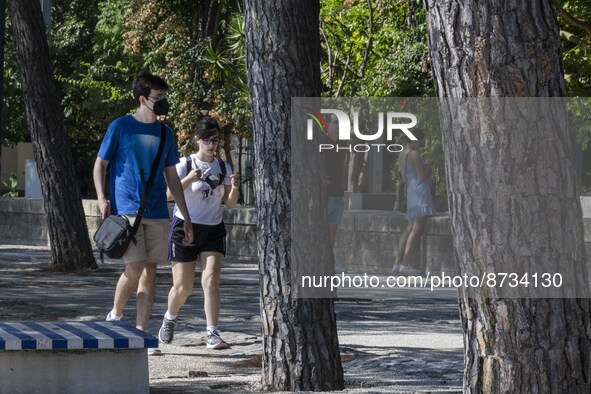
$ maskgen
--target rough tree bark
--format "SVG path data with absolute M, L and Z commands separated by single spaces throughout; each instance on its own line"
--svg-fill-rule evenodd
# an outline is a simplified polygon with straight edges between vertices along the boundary
M 248 82 L 253 112 L 255 158 L 254 180 L 258 220 L 258 250 L 261 279 L 261 308 L 263 327 L 263 389 L 268 390 L 340 390 L 344 385 L 332 299 L 298 299 L 292 272 L 298 262 L 292 261 L 290 253 L 291 242 L 292 208 L 298 201 L 292 199 L 290 188 L 293 181 L 290 171 L 291 141 L 291 97 L 320 97 L 320 83 L 319 0 L 245 0 L 245 9 Z M 325 230 L 328 237 L 328 225 Z
M 52 253 L 52 269 L 63 271 L 71 271 L 96 268 L 96 262 L 92 252 L 80 194 L 77 184 L 69 144 L 64 125 L 64 119 L 51 69 L 48 48 L 39 0 L 8 0 L 8 7 L 16 50 L 17 61 L 23 77 L 23 91 L 28 125 L 33 145 L 35 158 L 40 179 Z
M 488 115 L 477 111 L 474 116 L 481 121 L 470 130 L 457 127 L 448 100 L 440 108 L 452 228 L 458 265 L 462 273 L 498 272 L 511 267 L 530 273 L 538 267 L 586 275 L 581 213 L 572 150 L 573 139 L 566 127 L 550 127 L 541 123 L 564 126 L 560 112 L 550 105 L 548 113 L 538 113 L 540 121 L 531 120 L 537 127 L 517 132 L 503 122 L 520 111 L 520 100 L 514 108 L 500 106 Z M 565 95 L 560 52 L 559 30 L 550 0 L 523 1 L 519 0 L 425 0 L 433 73 L 439 97 L 454 98 L 477 97 L 560 97 Z M 505 298 L 496 296 L 498 288 L 459 294 L 465 345 L 464 391 L 472 393 L 489 392 L 535 392 L 590 393 L 591 389 L 590 299 L 564 298 Z

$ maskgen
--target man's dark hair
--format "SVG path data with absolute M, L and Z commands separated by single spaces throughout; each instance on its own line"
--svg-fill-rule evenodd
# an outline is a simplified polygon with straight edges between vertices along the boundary
M 209 116 L 204 116 L 197 124 L 195 130 L 195 137 L 198 139 L 205 139 L 210 137 L 216 133 L 220 133 L 220 128 L 216 120 Z
M 147 72 L 142 72 L 136 76 L 132 86 L 133 96 L 135 101 L 138 106 L 140 105 L 139 98 L 140 96 L 149 97 L 151 90 L 161 90 L 168 91 L 168 84 L 161 78 Z

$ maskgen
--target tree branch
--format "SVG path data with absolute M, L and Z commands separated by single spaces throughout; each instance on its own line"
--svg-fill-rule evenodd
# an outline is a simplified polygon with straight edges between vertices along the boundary
M 325 43 L 328 60 L 327 59 L 328 69 L 328 84 L 330 88 L 331 91 L 333 87 L 333 73 L 334 75 L 332 60 L 332 51 L 327 37 L 325 33 L 323 28 L 321 26 L 320 30 L 321 36 Z
M 586 31 L 586 33 L 591 37 L 591 23 L 587 21 L 583 21 L 577 18 L 573 15 L 567 11 L 563 9 L 561 5 L 555 0 L 552 1 L 556 13 L 563 18 L 569 23 Z
M 359 72 L 359 76 L 360 78 L 364 76 L 365 68 L 366 68 L 373 43 L 373 10 L 371 0 L 367 0 L 367 4 L 369 9 L 369 23 L 368 30 L 369 28 L 368 37 L 368 41 L 366 46 L 362 63 Z
M 575 35 L 572 33 L 562 30 L 560 30 L 560 37 L 574 44 L 580 44 L 581 42 L 580 38 Z
M 346 60 L 342 78 L 337 89 L 336 94 L 335 92 L 335 97 L 339 97 L 345 80 L 349 63 L 351 55 L 351 54 L 352 44 L 350 50 Z

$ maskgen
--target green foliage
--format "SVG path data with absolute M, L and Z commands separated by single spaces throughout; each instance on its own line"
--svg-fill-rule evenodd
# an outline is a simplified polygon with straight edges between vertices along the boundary
M 4 193 L 3 196 L 8 197 L 18 197 L 18 193 L 17 189 L 18 179 L 16 174 L 14 173 L 10 173 L 9 179 L 6 183 L 6 181 L 1 182 L 6 189 L 8 189 L 8 192 Z
M 24 107 L 24 99 L 22 93 L 22 81 L 19 68 L 17 64 L 10 19 L 7 17 L 4 40 L 5 44 L 4 75 L 4 82 L 3 87 L 4 91 L 3 112 L 3 127 L 1 135 L 0 144 L 3 146 L 13 145 L 19 142 L 30 141 L 27 129 Z
M 591 99 L 587 97 L 571 98 L 567 102 L 567 106 L 571 119 L 571 127 L 573 127 L 576 137 L 580 145 L 582 152 L 580 172 L 582 183 L 582 188 L 581 193 L 588 195 L 591 193 L 591 109 Z M 575 162 L 579 165 L 578 154 L 575 157 Z
M 170 83 L 171 117 L 182 148 L 189 148 L 190 136 L 197 120 L 205 113 L 215 116 L 227 133 L 247 138 L 252 135 L 246 77 L 244 27 L 240 0 L 221 0 L 213 2 L 138 0 L 52 0 L 53 28 L 48 37 L 54 70 L 64 110 L 66 125 L 83 196 L 92 195 L 92 167 L 103 133 L 113 119 L 134 110 L 135 106 L 130 94 L 131 82 L 136 73 L 144 69 L 160 75 Z M 400 97 L 429 97 L 434 95 L 430 66 L 424 11 L 417 0 L 321 0 L 321 30 L 322 52 L 321 74 L 325 96 Z M 587 0 L 555 0 L 556 4 L 575 19 L 559 17 L 563 40 L 564 60 L 568 95 L 591 97 L 591 36 L 585 27 L 591 24 L 591 3 Z M 6 145 L 29 140 L 26 126 L 20 74 L 16 65 L 10 26 L 7 18 L 4 93 L 4 127 L 1 144 Z M 421 124 L 428 133 L 428 144 L 423 155 L 432 157 L 434 188 L 442 199 L 445 195 L 441 141 L 437 127 Z M 589 120 L 591 109 L 584 101 L 569 106 L 578 120 Z M 591 140 L 591 127 L 579 127 L 576 134 L 585 149 Z M 225 146 L 226 153 L 235 147 Z
M 131 0 L 127 11 L 124 15 L 125 22 L 125 51 L 143 57 L 142 67 L 162 76 L 170 84 L 169 99 L 171 106 L 170 118 L 173 122 L 181 145 L 186 148 L 198 119 L 206 113 L 217 118 L 223 128 L 239 136 L 250 136 L 250 114 L 248 110 L 248 98 L 245 80 L 245 55 L 243 19 L 239 8 L 240 0 L 230 0 L 195 4 L 189 0 L 171 2 Z M 223 147 L 228 154 L 231 147 Z
M 564 1 L 554 0 L 559 8 L 559 22 L 561 29 L 561 33 L 563 48 L 563 63 L 567 85 L 568 95 L 572 97 L 591 97 L 591 3 L 586 0 L 570 0 Z M 582 27 L 586 25 L 587 29 Z M 562 12 L 566 13 L 561 16 Z
M 435 93 L 431 73 L 426 29 L 425 12 L 415 0 L 397 0 L 393 1 L 377 0 L 350 0 L 346 1 L 323 0 L 321 11 L 321 21 L 323 53 L 321 70 L 325 96 L 394 97 L 432 97 Z M 432 109 L 412 108 L 413 113 L 430 115 L 420 117 L 419 124 L 425 131 L 428 137 L 427 145 L 423 150 L 423 155 L 432 159 L 432 173 L 431 178 L 438 209 L 445 210 L 447 206 L 447 197 L 445 179 L 443 153 L 437 115 Z M 392 189 L 401 181 L 397 163 L 392 160 L 384 163 L 384 171 L 390 174 L 393 182 Z
M 370 1 L 356 0 L 343 1 L 333 0 L 323 0 L 321 11 L 321 26 L 323 47 L 322 74 L 326 96 L 404 97 L 430 96 L 434 94 L 430 69 L 424 10 L 413 1 L 406 0 L 386 1 L 374 0 Z
M 66 125 L 82 194 L 86 196 L 92 195 L 92 167 L 103 135 L 112 120 L 134 110 L 135 106 L 131 96 L 131 81 L 140 70 L 148 70 L 165 78 L 170 86 L 171 113 L 169 119 L 175 126 L 181 145 L 186 145 L 198 118 L 204 113 L 217 117 L 227 132 L 247 137 L 251 134 L 247 91 L 245 83 L 245 54 L 243 21 L 238 0 L 221 0 L 217 2 L 197 2 L 186 0 L 170 2 L 134 0 L 54 0 L 52 6 L 53 28 L 48 37 L 56 80 L 62 99 Z M 5 130 L 1 141 L 3 145 L 28 140 L 26 126 L 20 76 L 14 60 L 14 51 L 8 28 L 5 70 Z
M 77 164 L 76 171 L 82 194 L 86 196 L 93 193 L 92 176 L 92 168 L 102 136 L 113 119 L 129 112 L 135 107 L 130 94 L 131 80 L 138 70 L 136 58 L 125 53 L 122 39 L 123 27 L 122 14 L 129 4 L 127 0 L 94 1 L 77 2 L 57 1 L 54 7 L 54 28 L 48 39 L 55 59 L 54 63 L 56 78 L 62 97 L 66 126 L 71 143 L 71 147 L 74 160 Z
M 591 148 L 590 144 L 591 138 L 591 100 L 587 99 L 591 96 L 591 3 L 587 0 L 554 0 L 559 17 L 558 19 L 561 30 L 563 57 L 563 64 L 567 91 L 567 95 L 571 97 L 580 97 L 581 99 L 569 100 L 568 107 L 573 118 L 574 130 L 578 141 L 582 149 L 582 193 L 589 193 L 591 189 Z

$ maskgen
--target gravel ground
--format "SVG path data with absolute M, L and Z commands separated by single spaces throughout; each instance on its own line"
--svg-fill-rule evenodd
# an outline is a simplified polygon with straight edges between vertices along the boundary
M 398 392 L 461 392 L 463 361 L 462 336 L 456 295 L 452 292 L 433 295 L 425 292 L 391 293 L 369 300 L 343 298 L 335 302 L 339 340 L 345 375 L 346 392 Z M 229 260 L 222 274 L 222 292 L 221 335 L 232 347 L 224 350 L 206 350 L 202 294 L 198 284 L 182 309 L 173 344 L 160 344 L 162 355 L 149 357 L 150 387 L 152 393 L 227 393 L 260 391 L 262 346 L 258 294 L 258 272 L 255 263 L 240 263 Z M 46 246 L 0 245 L 0 273 L 3 285 L 0 291 L 0 321 L 103 320 L 111 306 L 114 287 L 121 268 L 121 262 L 106 260 L 99 271 L 84 275 L 54 273 L 46 270 L 51 254 Z M 149 332 L 156 334 L 166 307 L 166 296 L 172 280 L 169 267 L 160 267 L 157 275 L 158 287 Z M 129 301 L 124 320 L 134 323 L 133 300 Z

